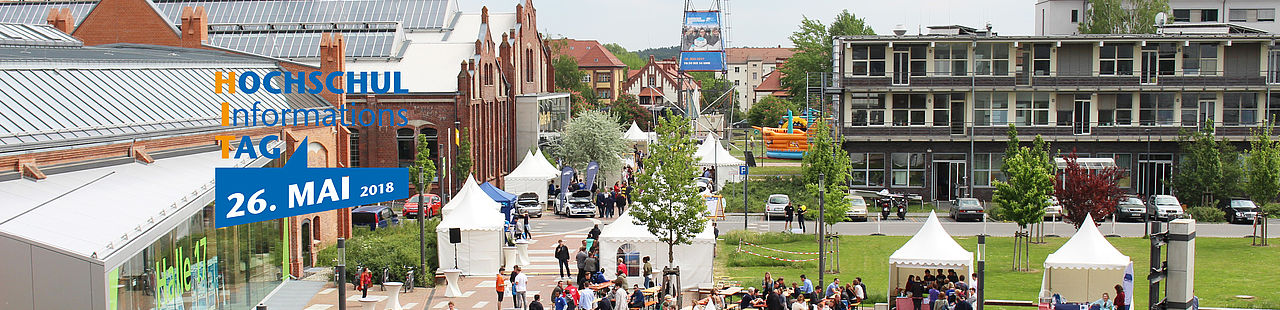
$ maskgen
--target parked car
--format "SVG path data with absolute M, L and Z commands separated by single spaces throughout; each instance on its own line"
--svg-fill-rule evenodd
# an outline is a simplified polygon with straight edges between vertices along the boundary
M 1185 217 L 1185 214 L 1181 204 L 1176 197 L 1169 195 L 1155 195 L 1147 202 L 1155 207 L 1155 220 L 1166 221 Z
M 704 177 L 696 177 L 694 179 L 695 185 L 698 189 L 700 194 L 711 194 L 713 186 L 712 179 Z
M 570 217 L 577 216 L 593 217 L 596 216 L 596 208 L 593 203 L 593 196 L 591 191 L 587 190 L 578 190 L 571 193 L 568 198 L 568 205 L 566 211 L 566 216 Z
M 1128 196 L 1121 199 L 1116 205 L 1115 216 L 1117 221 L 1126 221 L 1124 220 L 1143 222 L 1146 218 L 1146 206 L 1140 198 Z
M 538 198 L 537 194 L 532 192 L 527 192 L 519 195 L 516 202 L 519 211 L 525 212 L 531 216 L 541 218 L 544 209 Z
M 785 194 L 773 194 L 768 197 L 765 204 L 766 219 L 771 219 L 775 217 L 786 217 L 785 208 L 791 204 L 789 196 Z
M 1246 198 L 1231 198 L 1220 203 L 1220 207 L 1225 213 L 1225 217 L 1229 223 L 1241 223 L 1252 224 L 1257 215 L 1261 210 L 1254 202 Z
M 417 218 L 418 214 L 418 206 L 425 201 L 428 206 L 426 213 L 425 213 L 428 218 L 438 215 L 441 209 L 441 200 L 439 196 L 434 194 L 427 194 L 423 195 L 415 195 L 405 200 L 402 212 L 404 218 Z
M 850 203 L 850 207 L 846 212 L 846 216 L 855 221 L 868 221 L 868 207 L 864 197 L 851 195 L 845 197 Z
M 975 221 L 982 221 L 984 218 L 985 211 L 981 202 L 975 198 L 959 198 L 950 210 L 952 218 L 957 222 L 967 219 L 971 219 Z
M 396 225 L 400 222 L 399 218 L 391 208 L 387 206 L 372 205 L 370 206 L 361 206 L 351 211 L 353 226 L 367 226 L 371 230 Z
M 1064 216 L 1062 207 L 1059 201 L 1056 197 L 1050 196 L 1049 201 L 1049 205 L 1045 209 L 1045 219 L 1051 221 L 1059 220 Z

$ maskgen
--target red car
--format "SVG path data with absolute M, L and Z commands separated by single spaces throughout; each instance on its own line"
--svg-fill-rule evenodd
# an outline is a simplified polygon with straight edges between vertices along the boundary
M 408 218 L 417 218 L 418 210 L 419 205 L 425 200 L 428 206 L 426 213 L 427 217 L 435 216 L 439 214 L 441 207 L 441 200 L 438 195 L 432 194 L 426 194 L 424 195 L 416 195 L 406 199 L 403 205 L 403 217 Z

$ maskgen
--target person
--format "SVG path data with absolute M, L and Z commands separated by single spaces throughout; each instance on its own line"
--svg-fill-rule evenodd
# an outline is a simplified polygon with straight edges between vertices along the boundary
M 579 295 L 577 298 L 577 309 L 581 309 L 586 310 L 594 309 L 596 305 L 595 300 L 595 294 L 593 290 L 588 287 L 584 286 L 578 291 Z
M 837 278 L 833 278 L 833 282 L 829 284 L 826 288 L 824 297 L 825 296 L 827 298 L 831 298 L 833 295 L 838 294 L 839 286 L 839 279 Z
M 718 227 L 716 222 L 714 222 L 712 223 L 713 227 L 713 238 L 717 239 L 718 241 L 719 237 L 719 232 Z
M 807 206 L 802 204 L 797 211 L 797 221 L 798 225 L 802 232 L 802 233 L 807 231 L 806 230 L 804 223 L 804 216 L 807 211 Z
M 626 193 L 627 183 L 622 183 L 621 187 L 615 190 L 615 211 L 617 216 L 621 216 L 630 198 L 630 196 Z
M 957 274 L 954 269 L 948 269 L 947 280 L 952 283 L 955 283 L 959 281 L 959 278 Z
M 802 281 L 803 285 L 799 289 L 800 291 L 807 299 L 812 300 L 816 297 L 812 294 L 814 293 L 814 288 L 812 282 L 803 273 L 800 277 Z
M 372 274 L 366 266 L 362 271 L 359 277 L 359 288 L 362 292 L 362 298 L 367 297 L 367 293 L 369 288 L 372 284 Z
M 855 277 L 853 284 L 853 298 L 859 303 L 860 303 L 867 298 L 865 285 L 862 282 L 861 277 Z
M 803 293 L 801 291 L 798 286 L 797 282 L 792 282 L 790 288 L 791 294 L 787 297 L 792 300 L 800 298 Z
M 1104 292 L 1101 298 L 1095 301 L 1090 304 L 1090 310 L 1093 306 L 1097 306 L 1099 310 L 1115 310 L 1115 304 L 1111 300 L 1108 293 Z
M 774 287 L 768 294 L 766 297 L 766 310 L 786 310 L 785 303 L 780 293 L 781 289 L 782 288 Z
M 553 299 L 555 310 L 568 310 L 570 302 L 564 290 L 561 290 L 557 293 L 553 293 L 554 298 Z
M 927 282 L 928 289 L 927 293 L 929 305 L 928 306 L 929 309 L 936 309 L 936 305 L 939 304 L 939 299 L 942 293 L 937 285 L 937 282 Z
M 528 211 L 524 210 L 520 210 L 521 218 L 523 222 L 524 239 L 531 239 L 531 232 L 530 228 L 529 223 L 531 216 Z
M 525 297 L 527 290 L 527 285 L 528 279 L 527 275 L 521 272 L 522 270 L 519 265 L 514 265 L 512 273 L 512 284 L 514 293 L 513 300 L 516 309 L 524 308 L 525 302 Z
M 576 282 L 580 284 L 586 276 L 585 271 L 586 270 L 585 265 L 587 259 L 589 255 L 588 254 L 586 246 L 581 246 L 575 256 L 577 267 L 578 274 L 577 272 Z
M 457 310 L 456 306 L 453 301 L 449 301 L 448 304 L 447 310 Z
M 628 269 L 622 258 L 618 258 L 618 262 L 616 270 L 616 273 L 620 275 L 624 275 L 627 273 L 627 269 Z
M 644 300 L 644 295 L 642 289 L 639 288 L 638 285 L 633 286 L 633 291 L 631 295 L 630 294 L 630 299 L 628 305 L 629 308 L 643 308 L 645 303 Z
M 547 197 L 555 197 L 559 191 L 553 180 L 548 180 L 547 185 Z
M 614 310 L 628 310 L 627 306 L 629 302 L 628 297 L 627 286 L 623 285 L 615 285 L 613 291 L 612 289 L 613 294 L 612 298 L 615 306 Z
M 967 291 L 969 287 L 968 281 L 967 281 L 965 276 L 961 275 L 956 283 L 955 282 L 957 289 L 958 289 L 962 291 Z
M 601 233 L 601 228 L 600 230 L 599 224 L 595 224 L 588 234 L 587 240 L 587 249 L 592 251 L 595 247 L 595 242 L 599 237 Z
M 790 310 L 809 310 L 806 304 L 805 303 L 805 297 L 801 296 L 803 297 L 795 298 L 794 300 L 790 307 Z
M 650 257 L 645 255 L 642 259 L 643 263 L 643 275 L 645 288 L 653 287 L 653 282 L 652 278 L 653 272 L 653 267 L 650 261 Z
M 790 232 L 792 228 L 792 223 L 795 211 L 795 208 L 791 204 L 787 204 L 784 209 L 785 220 L 784 227 L 784 231 Z
M 534 298 L 533 296 L 533 300 L 529 305 L 529 310 L 542 310 L 544 309 L 542 304 L 541 303 L 540 294 L 535 294 Z
M 973 310 L 972 304 L 967 301 L 956 296 L 950 296 L 951 303 L 953 303 L 952 310 Z
M 579 290 L 571 283 L 567 283 L 566 286 L 565 292 L 568 302 L 572 306 L 569 308 L 576 308 L 580 294 Z
M 1118 284 L 1114 287 L 1116 292 L 1116 296 L 1114 300 L 1115 309 L 1120 310 L 1129 310 L 1129 306 L 1126 302 L 1127 297 L 1125 293 L 1122 285 Z
M 609 288 L 605 288 L 600 291 L 601 298 L 597 304 L 597 309 L 602 310 L 613 310 L 614 305 L 610 297 L 611 293 Z
M 753 287 L 749 287 L 744 295 L 740 301 L 739 309 L 746 309 L 754 307 L 754 301 L 756 298 L 755 293 L 757 288 Z
M 602 218 L 606 216 L 606 211 L 604 205 L 612 203 L 608 201 L 608 192 L 597 192 L 595 202 L 596 208 L 596 212 L 595 217 Z
M 584 288 L 587 286 L 587 282 L 593 278 L 598 270 L 597 267 L 599 263 L 594 250 L 590 250 L 588 255 L 583 264 L 582 269 L 580 273 L 582 275 L 582 279 L 579 280 L 579 286 Z
M 627 283 L 627 275 L 625 271 L 626 270 L 620 270 L 613 281 L 614 286 L 616 287 L 620 287 L 625 288 Z
M 568 263 L 569 258 L 569 250 L 562 239 L 557 241 L 557 245 L 554 251 L 554 254 L 558 262 L 559 270 L 559 276 L 562 278 L 566 278 L 570 275 L 569 271 L 570 271 Z
M 763 293 L 767 294 L 773 291 L 773 288 L 775 281 L 773 280 L 770 272 L 765 272 L 764 277 L 761 283 L 762 284 L 761 289 Z
M 497 297 L 498 305 L 499 309 L 502 309 L 501 303 L 503 302 L 506 291 L 506 279 L 504 276 L 505 271 L 505 267 L 499 267 L 498 273 L 495 280 L 495 289 Z

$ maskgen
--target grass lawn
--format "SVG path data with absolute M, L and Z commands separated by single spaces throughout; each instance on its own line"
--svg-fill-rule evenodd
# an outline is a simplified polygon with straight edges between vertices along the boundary
M 1280 291 L 1269 286 L 1273 283 L 1266 277 L 1260 277 L 1258 271 L 1269 270 L 1280 265 L 1280 247 L 1251 247 L 1248 239 L 1197 238 L 1196 271 L 1196 293 L 1201 298 L 1201 306 L 1243 308 L 1280 308 Z M 742 253 L 735 253 L 739 240 L 745 239 L 750 242 L 788 251 L 816 251 L 816 244 L 812 235 L 788 236 L 778 233 L 763 235 L 735 232 L 725 235 L 719 247 L 716 262 L 718 277 L 727 277 L 744 285 L 758 287 L 764 272 L 769 271 L 776 277 L 783 277 L 789 282 L 798 281 L 799 275 L 805 274 L 816 282 L 817 262 L 779 262 Z M 1060 247 L 1067 238 L 1046 238 L 1046 244 L 1032 245 L 1031 251 L 1033 271 L 1027 272 L 1012 272 L 1012 238 L 988 238 L 988 250 L 986 295 L 988 299 L 1015 300 L 1035 300 L 1040 289 L 1043 262 L 1046 256 Z M 861 277 L 867 285 L 870 299 L 884 302 L 888 278 L 888 257 L 910 238 L 908 237 L 880 236 L 841 236 L 838 274 L 826 276 L 827 283 L 835 276 L 845 283 L 855 277 Z M 1110 238 L 1111 243 L 1134 261 L 1136 282 L 1133 309 L 1145 309 L 1147 296 L 1146 267 L 1149 263 L 1149 241 L 1141 238 Z M 755 247 L 743 246 L 753 252 L 778 257 L 796 259 L 812 258 L 812 256 L 784 254 Z M 976 252 L 976 237 L 955 238 L 966 249 Z M 1252 301 L 1238 300 L 1234 295 L 1251 295 L 1257 298 Z

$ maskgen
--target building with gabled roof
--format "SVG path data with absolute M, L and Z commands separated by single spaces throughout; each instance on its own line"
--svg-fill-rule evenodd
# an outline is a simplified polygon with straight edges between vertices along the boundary
M 763 98 L 756 95 L 755 88 L 761 84 L 766 76 L 773 72 L 782 64 L 795 53 L 794 49 L 779 47 L 765 48 L 729 48 L 725 49 L 726 67 L 727 73 L 716 73 L 718 78 L 723 78 L 734 85 L 736 104 L 741 111 L 748 111 L 753 104 Z
M 701 108 L 701 87 L 696 78 L 686 72 L 679 71 L 678 63 L 674 58 L 660 61 L 650 55 L 648 63 L 643 67 L 632 72 L 623 84 L 626 93 L 636 96 L 640 105 L 651 110 L 657 110 L 665 108 L 674 108 L 688 115 L 696 115 Z
M 781 79 L 784 74 L 781 70 L 775 70 L 766 75 L 759 85 L 754 88 L 754 98 L 762 99 L 766 97 L 770 96 L 782 99 L 790 99 L 790 91 L 781 85 Z
M 554 52 L 556 57 L 563 56 L 572 57 L 577 61 L 579 70 L 585 74 L 582 79 L 582 83 L 589 86 L 593 90 L 596 97 L 602 103 L 612 102 L 616 96 L 624 91 L 622 85 L 627 78 L 628 66 L 620 60 L 596 40 L 558 39 Z

